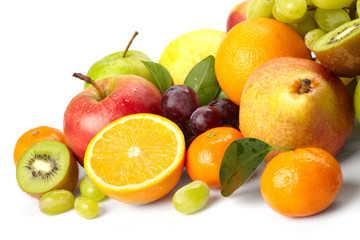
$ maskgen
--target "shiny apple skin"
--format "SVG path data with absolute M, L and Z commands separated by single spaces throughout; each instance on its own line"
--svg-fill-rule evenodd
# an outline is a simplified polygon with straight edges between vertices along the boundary
M 231 30 L 230 29 L 239 23 L 248 19 L 247 16 L 248 7 L 251 1 L 250 0 L 247 0 L 243 1 L 234 6 L 232 10 L 230 12 L 227 19 L 226 30 L 227 32 Z
M 97 82 L 98 86 L 106 93 L 107 97 L 102 100 L 96 89 L 92 86 L 87 88 L 73 98 L 68 105 L 64 113 L 63 128 L 66 143 L 74 153 L 79 163 L 83 166 L 83 160 L 87 146 L 91 140 L 100 130 L 113 121 L 127 115 L 139 113 L 150 113 L 162 115 L 160 103 L 162 95 L 155 85 L 143 78 L 135 75 L 124 75 L 105 78 Z

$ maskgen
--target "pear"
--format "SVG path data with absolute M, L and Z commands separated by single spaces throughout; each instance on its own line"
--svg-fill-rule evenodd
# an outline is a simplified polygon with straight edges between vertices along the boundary
M 354 127 L 355 116 L 353 103 L 348 91 L 340 79 L 332 75 L 321 65 L 313 61 L 299 58 L 284 57 L 271 60 L 262 65 L 252 73 L 245 85 L 240 104 L 240 129 L 245 137 L 251 137 L 260 139 L 273 146 L 280 146 L 292 149 L 311 147 L 316 147 L 324 149 L 334 156 L 338 154 L 349 139 Z M 267 157 L 267 162 L 280 151 L 272 151 Z

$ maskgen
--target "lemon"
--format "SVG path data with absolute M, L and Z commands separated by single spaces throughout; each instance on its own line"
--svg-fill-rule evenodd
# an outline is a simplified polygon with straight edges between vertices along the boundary
M 210 55 L 216 56 L 219 46 L 221 42 L 224 38 L 226 34 L 225 32 L 212 29 L 201 29 L 189 32 L 182 35 L 170 42 L 163 52 L 159 60 L 159 64 L 165 67 L 169 72 L 172 78 L 174 84 L 183 84 L 187 75 L 192 68 L 199 62 L 205 58 Z

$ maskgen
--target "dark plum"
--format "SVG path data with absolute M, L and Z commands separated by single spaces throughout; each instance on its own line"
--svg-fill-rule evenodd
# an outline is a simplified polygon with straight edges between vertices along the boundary
M 212 128 L 222 126 L 222 116 L 220 112 L 215 108 L 210 106 L 202 106 L 194 111 L 190 118 L 190 125 L 189 123 L 192 132 L 196 135 L 198 135 Z
M 163 95 L 161 101 L 161 108 L 163 113 L 165 117 L 177 123 L 182 122 L 189 120 L 191 115 L 195 110 L 201 106 L 200 103 L 199 98 L 195 91 L 188 86 L 179 84 L 180 85 L 175 85 L 169 88 Z
M 228 99 L 216 99 L 209 103 L 208 106 L 211 106 L 217 109 L 221 114 L 223 118 L 223 124 L 227 124 L 237 128 L 239 127 L 239 106 L 238 106 L 230 100 Z
M 186 140 L 190 137 L 194 135 L 191 130 L 189 124 L 185 123 L 187 122 L 182 122 L 180 123 L 176 123 L 183 133 L 185 140 Z

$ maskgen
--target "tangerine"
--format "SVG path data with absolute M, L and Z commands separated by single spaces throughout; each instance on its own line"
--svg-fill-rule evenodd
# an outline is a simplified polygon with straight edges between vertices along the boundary
M 311 54 L 305 44 L 303 39 L 296 31 L 286 24 L 274 19 L 266 18 L 254 18 L 242 22 L 233 27 L 228 33 L 220 45 L 215 60 L 215 73 L 221 88 L 224 92 L 235 104 L 239 105 L 241 96 L 245 83 L 253 71 L 262 64 L 269 60 L 280 57 L 294 57 L 312 59 Z
M 35 143 L 40 142 L 46 140 L 55 140 L 61 142 L 65 144 L 65 140 L 64 137 L 63 132 L 58 129 L 52 127 L 46 126 L 42 126 L 31 129 L 20 136 L 20 137 L 17 141 L 14 150 L 14 155 L 13 153 L 15 165 L 17 165 L 17 163 L 26 150 Z
M 221 188 L 219 174 L 221 163 L 226 150 L 230 143 L 237 139 L 244 137 L 239 130 L 231 127 L 217 127 L 209 130 L 197 136 L 190 145 L 187 151 L 186 156 L 185 165 L 187 172 L 189 176 L 193 181 L 200 180 L 204 182 L 211 188 Z
M 332 204 L 339 192 L 341 188 L 343 180 L 342 172 L 340 166 L 335 158 L 331 154 L 324 150 L 319 148 L 302 148 L 281 153 L 272 159 L 266 166 L 261 177 L 260 187 L 262 196 L 267 204 L 275 211 L 283 215 L 291 217 L 304 217 L 316 214 L 324 210 Z

